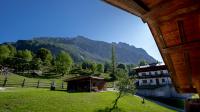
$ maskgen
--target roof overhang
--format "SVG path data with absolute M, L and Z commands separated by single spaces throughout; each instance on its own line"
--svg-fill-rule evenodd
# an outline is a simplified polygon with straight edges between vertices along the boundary
M 198 92 L 200 95 L 200 65 L 199 67 L 200 61 L 200 0 L 103 0 L 110 4 L 126 11 L 136 16 L 140 17 L 143 21 L 147 23 L 151 31 L 155 41 L 160 51 L 164 61 L 168 68 L 170 72 L 173 83 L 175 87 L 179 92 L 186 93 L 191 93 Z
M 63 80 L 66 82 L 78 80 L 83 80 L 87 79 L 100 80 L 104 80 L 104 78 L 93 76 L 76 76 L 78 77 L 74 77 Z

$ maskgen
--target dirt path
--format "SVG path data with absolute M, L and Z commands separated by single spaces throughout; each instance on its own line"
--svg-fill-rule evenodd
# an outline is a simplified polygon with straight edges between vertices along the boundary
M 6 88 L 0 87 L 0 91 L 4 91 Z

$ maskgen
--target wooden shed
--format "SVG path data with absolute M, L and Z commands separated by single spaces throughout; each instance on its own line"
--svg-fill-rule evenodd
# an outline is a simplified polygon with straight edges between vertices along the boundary
M 64 80 L 66 83 L 67 81 L 67 91 L 72 92 L 90 92 L 94 91 L 96 92 L 106 90 L 106 80 L 105 82 L 104 78 L 92 76 L 77 76 L 79 77 L 75 77 Z
M 128 12 L 141 18 L 143 22 L 147 23 L 152 33 L 158 47 L 161 53 L 162 57 L 170 72 L 173 83 L 177 91 L 181 93 L 200 93 L 200 0 L 103 0 L 112 5 L 122 9 Z

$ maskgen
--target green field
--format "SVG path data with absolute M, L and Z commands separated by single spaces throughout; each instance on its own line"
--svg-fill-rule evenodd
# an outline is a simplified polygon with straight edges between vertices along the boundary
M 116 93 L 112 92 L 87 93 L 68 93 L 65 91 L 50 91 L 49 89 L 33 88 L 9 88 L 3 91 L 0 91 L 0 112 L 104 112 L 105 108 L 107 107 L 111 107 L 112 102 L 116 96 Z M 158 105 L 147 100 L 145 104 L 141 104 L 141 98 L 134 96 L 130 95 L 122 98 L 119 103 L 119 108 L 122 110 L 119 112 L 173 112 L 173 111 L 164 107 Z

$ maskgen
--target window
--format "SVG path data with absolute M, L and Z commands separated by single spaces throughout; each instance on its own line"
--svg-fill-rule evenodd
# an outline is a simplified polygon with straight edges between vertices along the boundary
M 147 83 L 147 80 L 142 80 L 143 83 Z
M 143 76 L 147 74 L 146 73 L 142 73 Z
M 151 71 L 151 75 L 155 75 L 155 72 L 153 71 Z
M 149 72 L 149 75 L 151 75 L 151 72 Z
M 154 80 L 150 79 L 150 83 L 153 83 L 153 81 Z
M 165 82 L 165 79 L 162 79 L 162 82 Z

